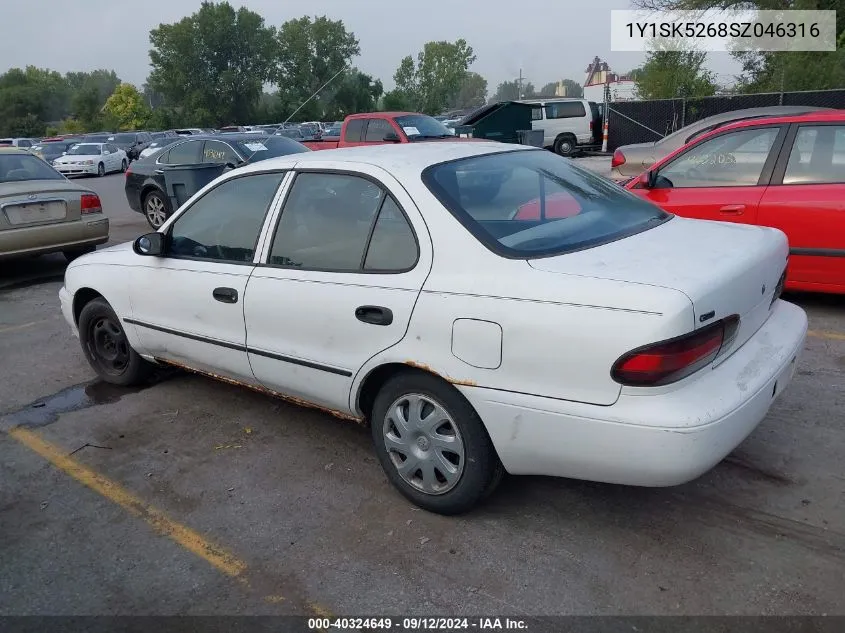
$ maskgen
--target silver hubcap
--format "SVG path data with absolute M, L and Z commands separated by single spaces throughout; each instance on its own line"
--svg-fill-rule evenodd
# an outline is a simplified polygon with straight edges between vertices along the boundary
M 146 202 L 146 214 L 152 226 L 156 228 L 160 227 L 166 219 L 166 212 L 164 204 L 162 200 L 156 196 L 150 196 Z
M 459 481 L 464 468 L 464 444 L 457 426 L 443 407 L 430 397 L 419 394 L 407 394 L 399 398 L 389 407 L 383 423 L 383 434 L 388 455 L 403 480 L 421 492 L 437 495 L 450 491 Z

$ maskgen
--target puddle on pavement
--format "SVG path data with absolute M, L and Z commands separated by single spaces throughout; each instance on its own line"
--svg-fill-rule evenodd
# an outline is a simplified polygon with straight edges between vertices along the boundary
M 23 408 L 0 417 L 0 427 L 8 429 L 18 426 L 31 428 L 46 426 L 56 421 L 59 415 L 99 405 L 117 402 L 126 395 L 136 393 L 147 388 L 152 384 L 133 387 L 122 387 L 99 381 L 93 381 L 64 389 L 50 396 L 37 400 Z

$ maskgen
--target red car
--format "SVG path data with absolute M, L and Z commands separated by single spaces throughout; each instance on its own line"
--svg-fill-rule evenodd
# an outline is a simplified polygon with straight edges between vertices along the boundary
M 743 121 L 720 128 L 698 138 L 658 162 L 640 176 L 624 184 L 625 188 L 655 203 L 667 211 L 684 217 L 777 227 L 787 235 L 791 247 L 786 284 L 788 289 L 845 294 L 845 111 L 839 110 Z

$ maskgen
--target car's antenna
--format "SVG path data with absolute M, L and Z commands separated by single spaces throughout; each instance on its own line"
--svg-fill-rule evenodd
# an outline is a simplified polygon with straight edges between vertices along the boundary
M 290 119 L 310 101 L 315 97 L 337 77 L 346 70 L 351 65 L 347 63 L 333 76 L 319 88 L 295 110 L 291 114 L 274 132 L 273 135 L 279 132 Z

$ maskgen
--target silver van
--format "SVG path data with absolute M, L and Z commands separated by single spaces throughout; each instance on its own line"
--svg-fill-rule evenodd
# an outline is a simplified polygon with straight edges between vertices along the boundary
M 562 98 L 535 98 L 520 101 L 532 105 L 532 129 L 537 130 L 542 129 L 544 133 L 544 147 L 551 149 L 562 156 L 573 156 L 585 149 L 600 149 L 602 139 L 601 118 L 598 104 L 584 99 Z

